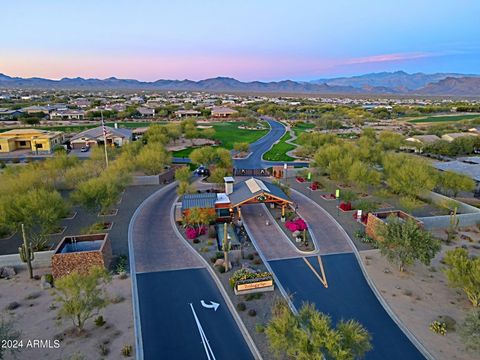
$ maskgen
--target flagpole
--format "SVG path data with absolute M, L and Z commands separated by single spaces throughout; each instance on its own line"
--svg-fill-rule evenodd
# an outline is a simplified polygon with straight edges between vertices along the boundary
M 107 169 L 109 164 L 108 161 L 107 142 L 107 138 L 106 136 L 107 134 L 104 121 L 103 115 L 103 111 L 101 109 L 101 120 L 103 135 L 104 140 L 104 144 L 105 158 L 106 167 Z

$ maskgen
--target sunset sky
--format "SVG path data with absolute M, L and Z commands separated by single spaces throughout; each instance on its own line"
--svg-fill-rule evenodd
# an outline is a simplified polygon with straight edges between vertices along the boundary
M 307 1 L 259 0 L 189 0 L 162 1 L 90 0 L 19 0 L 2 2 L 0 28 L 0 73 L 25 77 L 36 76 L 56 79 L 64 77 L 105 77 L 135 78 L 141 80 L 174 79 L 201 79 L 219 76 L 228 76 L 243 80 L 301 80 L 384 71 L 480 73 L 480 0 L 396 0 L 311 0 Z

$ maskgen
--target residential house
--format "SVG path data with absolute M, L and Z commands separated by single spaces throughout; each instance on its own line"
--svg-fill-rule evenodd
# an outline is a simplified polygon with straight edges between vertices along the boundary
M 462 133 L 450 133 L 442 135 L 441 139 L 448 141 L 448 142 L 452 142 L 454 140 L 462 137 L 471 136 L 478 136 L 477 134 L 470 132 L 464 132 Z
M 176 112 L 175 110 L 175 114 L 178 118 L 187 117 L 197 117 L 201 115 L 201 112 L 196 110 L 177 110 Z
M 225 118 L 233 116 L 237 114 L 238 112 L 237 110 L 231 109 L 227 107 L 214 107 L 211 109 L 211 113 L 212 117 L 221 118 Z
M 12 110 L 4 108 L 0 108 L 0 120 L 11 120 L 21 115 L 22 113 L 22 111 L 18 110 Z
M 115 104 L 110 104 L 105 106 L 105 110 L 109 110 L 114 111 L 121 112 L 125 111 L 127 107 L 126 106 L 124 103 L 113 103 Z
M 53 120 L 83 120 L 85 116 L 85 111 L 83 110 L 68 109 L 65 109 L 61 110 L 57 110 L 50 113 L 50 119 Z
M 48 114 L 51 109 L 49 107 L 45 106 L 44 106 L 32 105 L 34 106 L 29 106 L 22 109 L 21 110 L 26 113 L 29 114 L 41 113 Z
M 17 150 L 30 150 L 37 154 L 48 154 L 52 153 L 55 146 L 63 144 L 63 133 L 36 129 L 14 129 L 0 133 L 0 153 L 8 153 Z
M 71 138 L 70 143 L 73 149 L 80 149 L 83 147 L 88 147 L 93 146 L 104 143 L 104 136 L 102 126 L 86 130 L 75 135 Z M 108 145 L 117 146 L 121 146 L 131 141 L 132 139 L 132 131 L 128 129 L 122 128 L 113 128 L 105 125 L 106 133 L 106 140 Z
M 83 109 L 83 108 L 87 108 L 91 106 L 91 101 L 87 99 L 83 98 L 80 98 L 73 100 L 71 103 L 76 106 Z
M 143 107 L 138 107 L 140 108 L 137 108 L 138 113 L 143 117 L 154 117 L 155 115 L 155 109 Z
M 424 145 L 430 144 L 435 142 L 441 140 L 438 136 L 434 135 L 416 135 L 405 139 L 405 141 L 417 144 Z

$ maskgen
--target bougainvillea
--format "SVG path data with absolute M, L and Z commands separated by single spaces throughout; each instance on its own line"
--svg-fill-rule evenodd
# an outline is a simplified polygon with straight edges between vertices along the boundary
M 305 221 L 303 219 L 299 218 L 298 218 L 295 220 L 291 221 L 287 221 L 285 224 L 286 228 L 292 232 L 298 231 L 302 231 L 307 229 L 307 225 Z
M 191 227 L 187 227 L 186 230 L 186 235 L 188 239 L 193 239 L 197 237 L 197 230 L 195 228 Z

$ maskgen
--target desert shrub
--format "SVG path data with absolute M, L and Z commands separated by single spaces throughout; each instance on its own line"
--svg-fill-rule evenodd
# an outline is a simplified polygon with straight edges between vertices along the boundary
M 45 277 L 45 281 L 46 281 L 52 285 L 53 285 L 54 281 L 53 275 L 51 274 L 46 274 L 44 275 Z
M 249 254 L 245 257 L 249 260 L 253 260 L 254 259 L 254 255 L 253 254 Z
M 246 310 L 246 306 L 245 303 L 241 302 L 239 303 L 238 303 L 236 307 L 238 311 L 244 311 Z
M 132 355 L 133 349 L 132 345 L 125 344 L 122 348 L 121 351 L 121 355 L 123 355 L 125 357 L 131 357 Z
M 258 265 L 262 264 L 262 260 L 260 258 L 256 258 L 253 260 L 253 264 Z
M 255 300 L 259 299 L 263 297 L 263 293 L 250 293 L 245 295 L 245 300 L 248 301 Z
M 265 331 L 265 326 L 262 324 L 256 324 L 255 327 L 257 333 L 264 333 Z
M 223 265 L 220 265 L 216 266 L 217 270 L 221 273 L 224 273 L 225 271 L 225 266 Z
M 107 356 L 109 353 L 109 349 L 106 344 L 101 343 L 101 344 L 98 345 L 98 350 L 100 355 L 103 356 Z
M 115 270 L 115 271 L 117 274 L 122 273 L 127 271 L 128 259 L 126 255 L 122 255 L 120 256 L 119 256 Z
M 446 328 L 447 332 L 451 332 L 456 330 L 456 320 L 451 317 L 447 315 L 440 315 L 439 317 L 438 315 L 437 321 L 441 323 L 444 323 Z
M 217 257 L 215 256 L 211 257 L 210 258 L 211 263 L 215 263 L 217 259 Z
M 433 332 L 440 335 L 445 336 L 447 333 L 446 323 L 442 322 L 435 320 L 430 324 L 429 329 Z
M 100 327 L 104 325 L 106 323 L 102 315 L 101 315 L 97 317 L 96 317 L 94 321 L 96 326 Z
M 200 243 L 200 240 L 198 238 L 194 238 L 193 241 L 194 244 L 196 244 Z
M 250 309 L 248 312 L 248 315 L 252 317 L 256 316 L 256 311 L 254 309 Z

